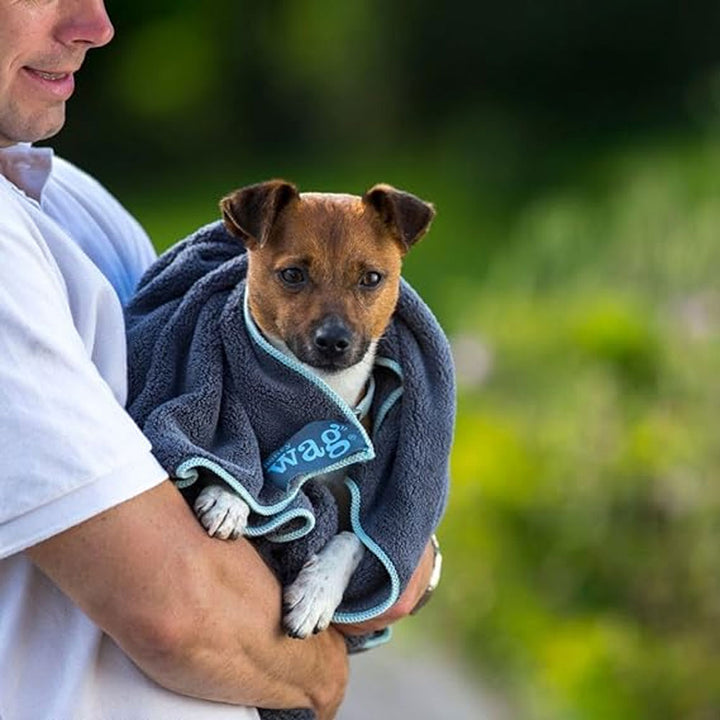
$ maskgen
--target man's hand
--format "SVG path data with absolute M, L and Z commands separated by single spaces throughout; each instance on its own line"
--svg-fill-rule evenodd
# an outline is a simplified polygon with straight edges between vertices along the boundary
M 381 615 L 365 622 L 356 624 L 338 624 L 334 626 L 342 633 L 348 635 L 361 635 L 379 631 L 410 614 L 424 593 L 429 584 L 432 572 L 435 552 L 430 542 L 424 552 L 419 563 L 406 588 L 397 601 L 391 608 Z

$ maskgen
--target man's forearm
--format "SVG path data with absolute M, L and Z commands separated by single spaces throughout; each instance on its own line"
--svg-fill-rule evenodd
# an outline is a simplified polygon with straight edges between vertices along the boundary
M 313 707 L 320 718 L 332 718 L 343 693 L 347 677 L 347 661 L 343 641 L 334 629 L 300 642 L 285 637 L 280 630 L 281 592 L 277 581 L 246 539 L 231 543 L 209 539 L 170 482 L 161 485 L 31 549 L 28 553 L 43 571 L 117 641 L 140 668 L 161 685 L 182 694 L 236 704 L 273 708 Z
M 301 641 L 289 638 L 281 631 L 281 590 L 276 580 L 249 544 L 243 540 L 223 546 L 221 554 L 229 558 L 215 559 L 209 570 L 214 575 L 209 584 L 219 590 L 210 599 L 211 607 L 197 606 L 188 616 L 196 618 L 196 632 L 184 632 L 185 641 L 169 642 L 169 648 L 158 653 L 156 648 L 141 645 L 127 649 L 146 672 L 164 686 L 177 692 L 207 699 L 267 708 L 309 707 L 315 710 L 319 718 L 333 718 L 347 681 L 347 663 L 345 645 L 340 634 L 333 629 Z

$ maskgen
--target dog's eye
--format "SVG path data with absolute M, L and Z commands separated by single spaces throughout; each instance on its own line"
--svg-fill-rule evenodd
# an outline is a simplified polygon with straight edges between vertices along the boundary
M 367 271 L 361 278 L 359 283 L 361 287 L 370 289 L 375 288 L 381 283 L 383 277 L 380 272 L 372 271 Z
M 284 268 L 279 272 L 279 276 L 286 285 L 290 286 L 297 287 L 305 283 L 307 279 L 305 271 L 303 269 L 296 267 Z

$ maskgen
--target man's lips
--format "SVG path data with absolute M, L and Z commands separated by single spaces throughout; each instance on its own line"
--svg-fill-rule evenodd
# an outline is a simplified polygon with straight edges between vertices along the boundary
M 34 69 L 30 68 L 30 71 L 34 73 L 44 79 L 49 80 L 59 80 L 64 78 L 71 73 L 63 72 L 48 72 Z
M 26 65 L 23 69 L 28 77 L 38 86 L 60 99 L 65 100 L 71 96 L 74 90 L 74 70 L 66 71 L 49 70 L 30 67 Z

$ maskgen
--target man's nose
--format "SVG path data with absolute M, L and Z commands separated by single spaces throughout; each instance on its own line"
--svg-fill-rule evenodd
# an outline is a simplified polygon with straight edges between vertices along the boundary
M 102 46 L 110 42 L 114 34 L 114 29 L 105 7 L 104 0 L 60 0 L 64 7 L 57 31 L 57 37 L 64 44 L 70 46 L 79 44 L 89 48 Z

